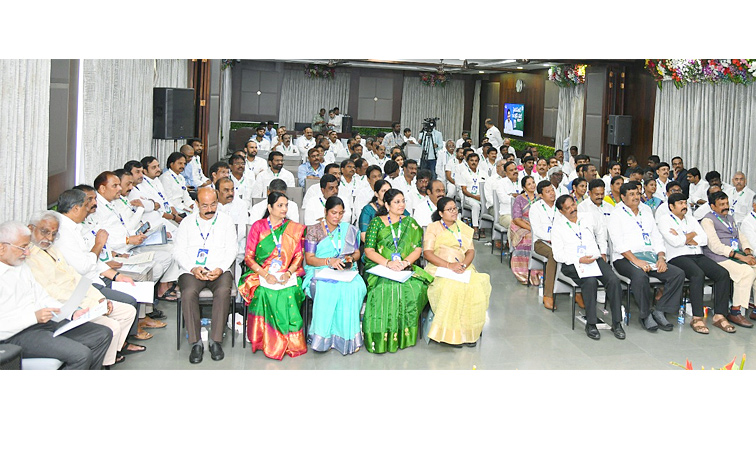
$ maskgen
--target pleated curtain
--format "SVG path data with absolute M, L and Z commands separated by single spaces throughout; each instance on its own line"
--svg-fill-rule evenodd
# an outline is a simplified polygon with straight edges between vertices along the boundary
M 279 116 L 279 124 L 285 125 L 292 131 L 296 122 L 302 122 L 311 123 L 313 118 L 322 107 L 328 110 L 338 106 L 343 114 L 349 103 L 350 77 L 349 73 L 336 70 L 334 79 L 312 78 L 307 77 L 302 69 L 285 69 L 283 78 Z M 326 114 L 326 123 L 329 114 Z
M 476 147 L 479 143 L 480 125 L 481 90 L 482 82 L 478 79 L 475 83 L 474 96 L 473 100 L 470 131 L 473 142 Z M 449 134 L 446 138 L 446 140 L 451 139 L 457 141 L 453 134 Z
M 566 157 L 568 154 L 568 148 L 575 145 L 578 149 L 578 153 L 581 153 L 582 147 L 583 122 L 585 110 L 585 84 L 577 84 L 579 85 L 568 87 L 563 87 L 559 89 L 559 99 L 557 115 L 557 123 L 555 141 L 556 148 L 564 149 Z
M 220 140 L 219 154 L 221 159 L 225 159 L 227 154 L 230 138 L 231 112 L 232 90 L 232 68 L 228 67 L 221 71 L 220 96 L 220 107 L 219 142 Z
M 460 134 L 463 128 L 464 102 L 464 83 L 460 80 L 451 80 L 443 87 L 438 86 L 432 87 L 422 84 L 419 76 L 404 76 L 401 112 L 401 126 L 411 128 L 416 138 L 419 133 L 424 119 L 432 117 L 439 117 L 437 128 L 442 134 L 444 140 L 455 139 Z
M 720 172 L 723 182 L 729 182 L 736 171 L 744 171 L 750 187 L 756 190 L 756 156 L 753 152 L 756 148 L 756 85 L 747 86 L 731 83 L 712 84 L 702 83 L 689 84 L 677 90 L 671 82 L 665 82 L 656 95 L 652 152 L 668 163 L 674 156 L 682 156 L 686 168 L 697 167 L 704 177 L 707 171 L 716 170 Z
M 51 60 L 0 60 L 0 162 L 3 168 L 0 172 L 0 222 L 15 220 L 26 223 L 35 210 L 46 208 L 47 191 L 50 90 L 50 80 Z

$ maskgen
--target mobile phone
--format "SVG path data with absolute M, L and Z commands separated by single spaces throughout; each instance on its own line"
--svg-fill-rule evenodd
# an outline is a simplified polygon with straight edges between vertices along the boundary
M 149 222 L 145 222 L 136 232 L 137 236 L 139 234 L 143 234 L 150 229 L 150 224 Z

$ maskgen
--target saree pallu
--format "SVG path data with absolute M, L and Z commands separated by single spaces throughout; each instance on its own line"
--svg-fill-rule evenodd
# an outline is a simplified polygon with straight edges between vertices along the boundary
M 517 226 L 514 221 L 511 221 L 508 238 L 513 247 L 513 251 L 511 257 L 511 270 L 520 283 L 527 284 L 529 274 L 531 285 L 538 285 L 542 274 L 542 270 L 529 271 L 529 264 L 531 253 L 532 235 L 530 230 Z M 521 195 L 514 200 L 512 207 L 512 219 L 519 218 L 529 222 L 529 211 L 531 204 L 525 196 Z
M 365 313 L 363 317 L 363 330 L 366 349 L 372 353 L 393 352 L 416 344 L 418 331 L 418 317 L 428 300 L 427 293 L 428 284 L 433 281 L 433 277 L 420 267 L 411 264 L 414 273 L 410 279 L 403 283 L 366 273 L 368 294 Z M 423 229 L 410 217 L 404 217 L 401 221 L 390 226 L 385 225 L 379 216 L 371 221 L 366 234 L 365 248 L 373 248 L 378 254 L 387 259 L 391 259 L 391 254 L 395 252 L 392 231 L 399 235 L 398 244 L 399 252 L 403 260 L 417 248 L 422 246 Z M 366 257 L 366 271 L 378 264 Z
M 315 274 L 326 266 L 315 267 L 305 264 L 304 268 L 306 273 L 302 286 L 306 294 L 313 298 L 313 314 L 308 333 L 308 343 L 313 350 L 321 352 L 334 348 L 344 355 L 352 354 L 364 345 L 360 323 L 360 313 L 367 290 L 363 279 L 358 275 L 350 282 L 316 279 Z M 352 254 L 359 249 L 359 230 L 354 226 L 342 221 L 338 229 L 327 236 L 320 223 L 308 227 L 305 242 L 305 252 L 314 253 L 316 258 L 333 258 Z M 343 250 L 339 251 L 334 246 L 334 242 Z M 355 270 L 358 264 L 354 263 Z
M 306 353 L 307 349 L 303 332 L 303 322 L 300 310 L 301 305 L 305 298 L 301 288 L 301 276 L 305 273 L 302 267 L 303 255 L 302 247 L 304 226 L 300 224 L 287 220 L 273 230 L 277 237 L 280 233 L 281 250 L 280 256 L 266 219 L 262 219 L 252 225 L 248 237 L 245 258 L 248 266 L 251 258 L 269 272 L 272 260 L 280 259 L 283 264 L 281 271 L 296 265 L 298 285 L 278 290 L 272 290 L 260 286 L 260 276 L 250 269 L 240 279 L 239 290 L 245 302 L 249 304 L 247 334 L 253 353 L 261 348 L 267 357 L 279 360 L 286 354 L 293 357 Z
M 492 289 L 489 275 L 477 272 L 473 264 L 466 268 L 472 272 L 469 283 L 460 282 L 452 279 L 436 277 L 428 289 L 428 299 L 434 315 L 428 334 L 429 338 L 439 342 L 458 345 L 465 343 L 473 343 L 477 341 L 482 331 Z M 462 241 L 461 247 L 453 233 L 446 229 L 438 222 L 433 222 L 427 227 L 424 240 L 424 250 L 433 250 L 434 254 L 443 260 L 452 263 L 464 261 L 466 251 L 473 248 L 473 229 L 458 220 L 450 229 L 456 232 L 456 228 L 460 229 Z M 438 267 L 429 262 L 426 266 L 426 271 L 435 276 Z

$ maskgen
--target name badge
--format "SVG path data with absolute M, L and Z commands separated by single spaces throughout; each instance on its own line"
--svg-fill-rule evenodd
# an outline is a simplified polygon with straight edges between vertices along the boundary
M 731 247 L 734 249 L 739 250 L 739 243 L 738 239 L 733 238 L 732 240 L 731 238 Z
M 643 237 L 644 244 L 648 246 L 652 245 L 651 242 L 650 236 L 649 234 L 644 232 L 642 235 Z
M 401 255 L 398 253 L 392 253 L 391 256 L 391 260 L 394 261 L 401 261 L 402 259 Z
M 109 253 L 104 247 L 99 256 L 99 260 L 103 262 L 106 262 L 110 260 L 110 255 Z
M 202 248 L 198 250 L 197 258 L 196 259 L 195 264 L 198 265 L 202 266 L 206 264 L 209 251 L 210 250 Z
M 165 202 L 163 205 L 165 210 L 167 211 L 165 212 L 170 212 L 171 210 L 170 206 L 168 202 Z
M 278 259 L 274 259 L 271 263 L 269 271 L 271 273 L 276 273 L 281 269 L 283 265 L 282 261 Z
M 477 185 L 473 185 L 471 188 L 471 193 L 475 195 L 478 193 L 478 187 Z
M 580 257 L 584 257 L 586 254 L 586 246 L 582 245 L 578 245 L 577 248 L 577 255 L 580 259 Z
M 548 226 L 547 229 L 547 234 L 550 234 L 552 229 L 552 226 Z
M 181 186 L 182 190 L 186 191 L 187 190 L 186 186 Z

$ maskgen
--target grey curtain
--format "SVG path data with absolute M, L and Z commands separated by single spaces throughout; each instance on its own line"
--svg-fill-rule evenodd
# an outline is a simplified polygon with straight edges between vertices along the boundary
M 557 123 L 555 141 L 556 148 L 563 149 L 567 155 L 569 146 L 576 146 L 580 154 L 582 150 L 583 121 L 585 110 L 585 84 L 577 84 L 579 85 L 568 87 L 563 87 L 559 89 L 559 99 L 557 115 Z
M 464 101 L 464 83 L 459 80 L 451 80 L 443 87 L 431 87 L 422 84 L 419 76 L 405 76 L 403 86 L 403 92 L 401 112 L 401 126 L 413 129 L 413 135 L 417 136 L 422 126 L 423 119 L 431 117 L 439 117 L 437 129 L 441 132 L 445 140 L 452 139 L 456 140 L 455 136 L 461 133 L 463 127 Z
M 311 123 L 313 118 L 321 108 L 329 109 L 334 107 L 347 108 L 349 103 L 350 73 L 343 71 L 337 70 L 333 79 L 310 78 L 305 75 L 303 69 L 286 69 L 284 73 L 281 94 L 281 99 L 279 115 L 279 124 L 287 125 L 287 128 L 294 129 L 294 122 L 304 122 Z
M 221 72 L 220 93 L 220 110 L 219 139 L 220 143 L 219 152 L 220 159 L 225 159 L 228 151 L 231 120 L 232 79 L 232 68 L 228 67 Z
M 26 222 L 33 211 L 46 208 L 48 174 L 50 83 L 51 60 L 0 60 L 0 158 L 3 168 L 0 172 L 0 222 L 11 220 Z
M 480 108 L 481 104 L 480 100 L 482 83 L 479 79 L 475 83 L 474 96 L 473 100 L 470 131 L 473 142 L 476 146 L 479 144 L 480 124 Z M 456 140 L 453 136 L 453 134 L 449 134 L 444 138 Z
M 682 156 L 686 168 L 697 167 L 703 175 L 710 170 L 720 171 L 723 182 L 729 182 L 736 171 L 743 171 L 746 175 L 749 187 L 756 190 L 756 156 L 752 153 L 756 148 L 756 86 L 746 86 L 730 83 L 724 83 L 715 85 L 703 83 L 689 84 L 678 90 L 671 82 L 665 82 L 656 95 L 652 152 L 668 163 L 674 156 Z

